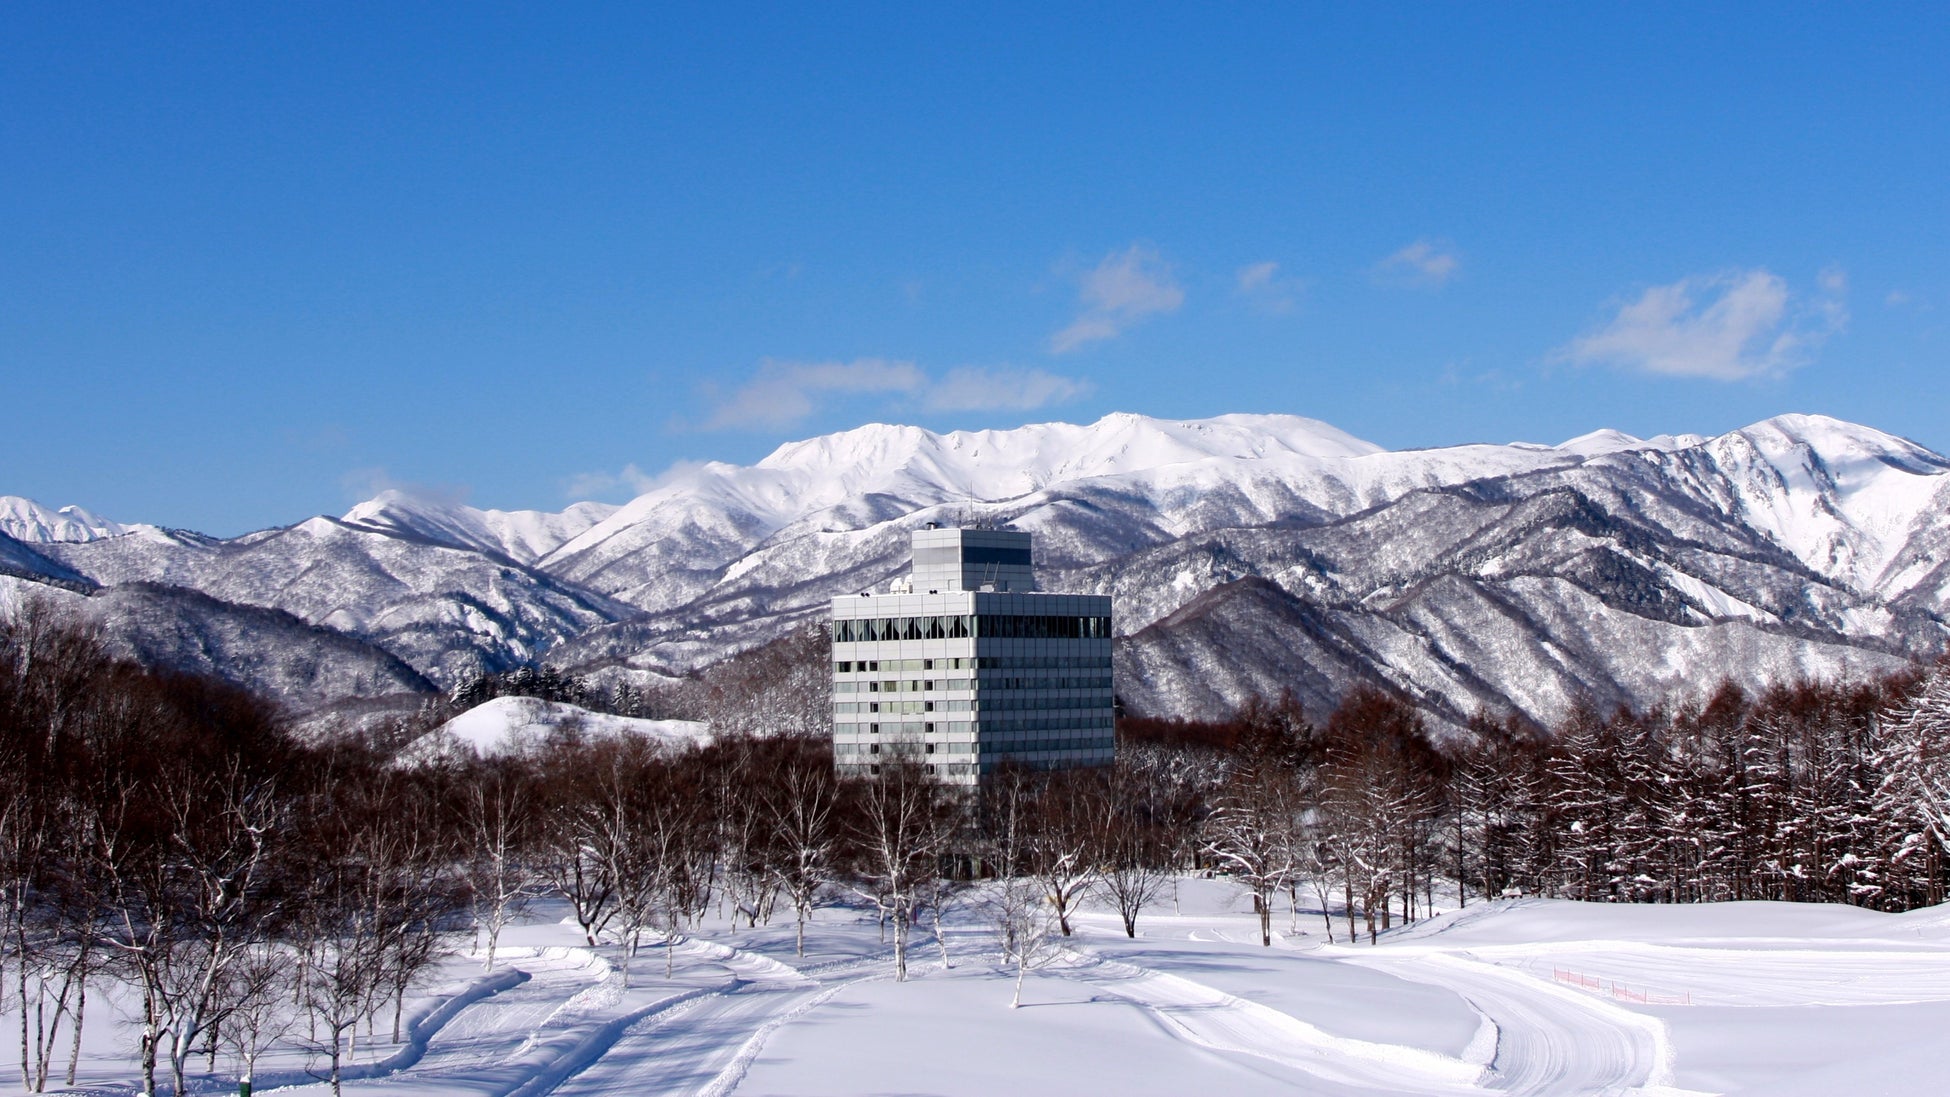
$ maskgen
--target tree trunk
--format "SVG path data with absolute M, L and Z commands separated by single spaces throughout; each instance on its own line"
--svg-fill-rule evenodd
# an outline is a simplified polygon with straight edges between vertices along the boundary
M 907 972 L 907 959 L 906 955 L 907 939 L 907 916 L 905 910 L 897 909 L 894 914 L 894 937 L 896 981 L 905 981 Z
M 85 973 L 80 984 L 75 1013 L 70 1055 L 65 1078 L 65 1086 L 74 1087 L 81 1049 L 87 997 L 87 983 Z
M 152 988 L 145 988 L 143 1031 L 141 1038 L 140 1049 L 143 1093 L 144 1097 L 156 1097 L 155 1076 L 160 1035 L 156 1012 L 155 993 Z
M 17 936 L 17 955 L 20 961 L 18 968 L 18 999 L 21 1013 L 20 1030 L 20 1065 L 23 1088 L 32 1089 L 30 1067 L 29 1012 L 27 990 L 27 952 L 23 927 Z

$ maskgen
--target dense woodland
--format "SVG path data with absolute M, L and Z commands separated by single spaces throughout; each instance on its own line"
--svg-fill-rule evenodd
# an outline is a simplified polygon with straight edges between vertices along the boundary
M 1222 873 L 1254 895 L 1263 941 L 1303 915 L 1336 940 L 1361 941 L 1443 904 L 1514 894 L 1644 903 L 1763 899 L 1840 902 L 1893 911 L 1943 901 L 1950 817 L 1950 673 L 1940 668 L 1867 683 L 1798 683 L 1751 697 L 1724 685 L 1706 702 L 1646 713 L 1575 713 L 1550 730 L 1477 719 L 1466 736 L 1436 744 L 1413 707 L 1381 690 L 1358 690 L 1331 713 L 1306 714 L 1289 700 L 1254 700 L 1224 723 L 1124 720 L 1117 765 L 1098 771 L 996 773 L 978 796 L 934 784 L 918 765 L 890 761 L 875 780 L 835 781 L 828 746 L 799 695 L 823 678 L 824 659 L 769 682 L 751 666 L 715 679 L 705 695 L 716 737 L 691 749 L 564 732 L 511 758 L 436 753 L 410 765 L 396 759 L 397 736 L 296 737 L 273 707 L 223 684 L 117 662 L 85 628 L 31 602 L 0 626 L 0 959 L 28 1089 L 71 1077 L 84 1025 L 99 1023 L 101 988 L 120 985 L 149 1091 L 225 1064 L 248 1085 L 255 1058 L 272 1043 L 303 1046 L 334 1085 L 361 1034 L 400 1026 L 401 1004 L 435 959 L 471 945 L 491 970 L 501 929 L 539 898 L 563 903 L 589 943 L 614 949 L 624 977 L 714 910 L 748 923 L 792 921 L 803 936 L 815 907 L 843 903 L 880 920 L 902 973 L 912 944 L 985 879 L 984 899 L 1021 971 L 1040 925 L 1062 935 L 1086 899 L 1118 911 L 1129 934 L 1186 871 Z M 482 690 L 578 690 L 559 676 L 533 675 Z

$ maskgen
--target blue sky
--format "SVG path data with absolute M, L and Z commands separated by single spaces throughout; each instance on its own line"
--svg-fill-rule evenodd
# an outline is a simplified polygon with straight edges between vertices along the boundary
M 790 7 L 45 4 L 10 7 L 0 52 L 0 364 L 8 435 L 0 492 L 226 535 L 340 510 L 384 486 L 410 487 L 483 506 L 557 508 L 577 497 L 624 498 L 678 460 L 755 461 L 781 441 L 881 420 L 958 430 L 1134 411 L 1173 418 L 1245 411 L 1311 415 L 1390 447 L 1565 438 L 1606 425 L 1639 434 L 1723 431 L 1783 411 L 1832 413 L 1950 450 L 1950 18 L 1941 6 L 1486 5 L 1177 7 Z

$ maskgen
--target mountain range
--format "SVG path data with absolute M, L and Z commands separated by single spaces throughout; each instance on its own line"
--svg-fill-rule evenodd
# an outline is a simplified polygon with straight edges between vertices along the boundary
M 1887 671 L 1942 649 L 1950 624 L 1950 460 L 1911 441 L 1823 416 L 1788 414 L 1713 438 L 1597 432 L 1556 445 L 1520 443 L 1389 451 L 1310 418 L 1259 414 L 1176 422 L 1118 413 L 1095 422 L 943 434 L 877 424 L 784 445 L 756 465 L 682 465 L 628 504 L 579 503 L 559 512 L 483 510 L 389 491 L 335 516 L 223 539 L 0 497 L 0 597 L 36 590 L 94 614 L 121 649 L 149 662 L 215 672 L 309 710 L 348 699 L 446 689 L 476 673 L 534 661 L 640 684 L 693 671 L 821 620 L 831 597 L 881 586 L 906 570 L 908 531 L 926 522 L 998 524 L 1034 532 L 1042 588 L 1115 596 L 1119 695 L 1131 712 L 1209 716 L 1286 687 L 1316 711 L 1364 681 L 1412 698 L 1443 725 L 1482 711 L 1551 722 L 1577 703 L 1646 705 L 1695 694 L 1727 677 L 1751 687 L 1793 678 Z

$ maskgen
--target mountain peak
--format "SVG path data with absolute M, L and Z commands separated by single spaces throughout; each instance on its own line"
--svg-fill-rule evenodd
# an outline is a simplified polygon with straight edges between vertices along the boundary
M 559 512 L 482 510 L 456 502 L 434 499 L 390 488 L 348 510 L 342 520 L 345 524 L 386 533 L 404 533 L 456 546 L 492 552 L 529 565 L 616 512 L 617 506 L 595 502 L 579 502 Z
M 1771 417 L 1736 431 L 1763 450 L 1776 450 L 1784 447 L 1801 446 L 1830 457 L 1855 456 L 1875 456 L 1922 461 L 1927 464 L 1940 465 L 1943 459 L 1926 448 L 1906 438 L 1822 414 L 1790 413 Z
M 33 500 L 17 496 L 0 496 L 0 531 L 24 543 L 84 542 L 122 535 L 138 528 L 102 518 L 79 506 L 69 505 L 57 509 L 49 508 Z

